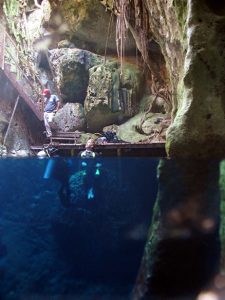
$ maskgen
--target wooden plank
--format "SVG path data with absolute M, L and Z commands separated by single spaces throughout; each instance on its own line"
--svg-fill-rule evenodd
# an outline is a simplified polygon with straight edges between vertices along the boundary
M 57 132 L 52 136 L 57 137 L 80 137 L 81 135 L 81 133 L 73 132 Z
M 94 151 L 101 152 L 102 156 L 109 156 L 114 157 L 118 156 L 118 152 L 122 157 L 156 157 L 160 158 L 160 157 L 164 158 L 167 156 L 165 149 L 165 143 L 144 144 L 139 143 L 137 144 L 121 143 L 119 144 L 113 144 L 95 145 Z M 84 144 L 72 144 L 54 143 L 51 144 L 45 144 L 42 146 L 32 146 L 30 150 L 37 151 L 41 150 L 45 147 L 53 146 L 59 150 L 60 155 L 70 155 L 72 150 L 75 156 L 80 152 L 79 151 L 86 149 Z
M 145 144 L 137 143 L 133 144 L 129 143 L 106 143 L 108 144 L 98 145 L 96 144 L 94 147 L 95 150 L 104 149 L 102 150 L 113 149 L 151 149 L 165 149 L 165 143 L 157 143 Z M 80 150 L 80 147 L 85 148 L 85 144 L 79 144 L 81 143 L 73 144 L 60 143 L 56 143 L 52 146 L 57 146 L 60 148 L 64 148 L 68 147 L 68 149 L 71 149 L 71 147 L 74 149 L 79 148 Z M 37 147 L 42 147 L 40 146 L 31 146 L 32 148 Z M 44 144 L 44 146 L 48 146 L 50 144 Z
M 71 137 L 58 137 L 52 136 L 51 139 L 54 140 L 52 139 L 57 140 L 74 140 L 77 138 Z

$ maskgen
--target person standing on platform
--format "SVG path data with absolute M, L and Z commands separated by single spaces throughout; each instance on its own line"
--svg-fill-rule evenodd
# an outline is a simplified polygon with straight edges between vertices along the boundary
M 60 105 L 60 102 L 57 96 L 52 94 L 51 93 L 49 89 L 45 89 L 42 92 L 43 97 L 44 95 L 44 123 L 46 130 L 46 135 L 47 137 L 51 137 L 52 135 L 51 127 L 52 127 L 55 114 L 58 110 Z

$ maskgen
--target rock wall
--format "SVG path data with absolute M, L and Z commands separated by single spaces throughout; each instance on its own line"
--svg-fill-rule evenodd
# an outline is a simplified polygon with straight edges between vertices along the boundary
M 215 10 L 216 5 L 209 1 L 204 0 L 200 1 L 188 1 L 187 27 L 186 31 L 187 37 L 187 51 L 185 56 L 184 69 L 184 76 L 180 88 L 182 92 L 179 102 L 178 111 L 173 123 L 168 132 L 167 141 L 167 148 L 169 156 L 184 157 L 224 157 L 225 142 L 224 138 L 225 134 L 224 104 L 225 94 L 224 84 L 225 80 L 225 68 L 224 35 L 225 21 L 222 11 L 220 16 Z
M 26 106 L 20 98 L 15 112 L 13 119 L 12 116 L 16 101 L 18 95 L 17 94 L 12 86 L 2 73 L 0 76 L 1 87 L 0 92 L 0 141 L 1 147 L 0 152 L 0 156 L 8 155 L 11 156 L 27 156 L 31 154 L 30 148 L 30 144 L 34 143 L 39 137 L 40 141 L 43 130 L 42 126 L 38 123 L 33 114 Z M 29 118 L 29 125 L 28 127 L 27 120 Z M 12 119 L 10 124 L 11 117 Z
M 220 219 L 220 195 L 218 179 L 219 179 L 219 164 L 217 161 L 197 160 L 165 160 L 160 162 L 158 169 L 159 189 L 157 200 L 154 210 L 151 228 L 145 250 L 141 267 L 132 299 L 138 300 L 161 299 L 196 299 L 201 292 L 206 289 L 211 289 L 217 291 L 216 284 L 214 280 L 218 273 L 220 268 L 220 245 L 218 228 Z

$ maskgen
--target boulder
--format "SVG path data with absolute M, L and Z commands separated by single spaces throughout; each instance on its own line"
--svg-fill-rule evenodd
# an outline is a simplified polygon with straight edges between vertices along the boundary
M 138 67 L 132 64 L 125 63 L 121 75 L 121 69 L 119 63 L 114 59 L 103 64 L 92 67 L 89 71 L 90 75 L 88 88 L 87 90 L 87 94 L 84 105 L 87 121 L 87 126 L 90 131 L 99 131 L 104 127 L 111 124 L 120 124 L 136 114 L 139 108 L 139 103 L 142 96 L 144 83 L 143 76 Z
M 63 108 L 59 110 L 55 116 L 54 121 L 56 123 L 57 129 L 62 130 L 60 131 L 66 132 L 78 130 L 85 130 L 86 126 L 86 122 L 84 114 L 84 110 L 82 105 L 78 103 L 67 103 Z
M 50 56 L 49 60 L 50 60 L 55 76 L 55 80 L 62 95 L 63 101 L 64 103 L 68 102 L 73 103 L 80 102 L 78 103 L 83 103 L 86 96 L 87 89 L 88 85 L 89 77 L 88 69 L 94 65 L 102 62 L 102 58 L 88 51 L 77 49 L 64 48 L 60 49 L 54 49 L 49 52 Z

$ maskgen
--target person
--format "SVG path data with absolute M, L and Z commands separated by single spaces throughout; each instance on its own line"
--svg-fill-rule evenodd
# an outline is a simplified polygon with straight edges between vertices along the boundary
M 51 157 L 47 162 L 43 177 L 45 179 L 53 179 L 57 180 L 60 184 L 60 186 L 58 192 L 57 192 L 62 205 L 65 207 L 69 207 L 71 204 L 70 193 L 70 189 L 69 180 L 73 170 L 73 162 L 72 160 L 68 158 L 56 157 Z
M 55 95 L 51 94 L 50 90 L 49 89 L 45 89 L 42 92 L 43 97 L 44 95 L 44 123 L 46 130 L 46 135 L 47 137 L 51 137 L 52 135 L 51 127 L 53 123 L 53 119 L 55 115 L 56 112 L 58 111 L 60 103 L 58 97 Z
M 84 185 L 87 192 L 87 200 L 91 200 L 95 198 L 95 194 L 94 187 L 96 184 L 96 180 L 99 176 L 100 175 L 100 171 L 101 163 L 94 161 L 96 160 L 91 160 L 89 159 L 94 159 L 98 156 L 97 153 L 93 151 L 94 145 L 94 141 L 93 139 L 89 139 L 86 143 L 85 148 L 86 149 L 79 154 L 79 155 L 82 160 L 81 164 L 82 172 L 84 176 Z
M 80 153 L 80 157 L 83 158 L 94 158 L 96 157 L 96 153 L 93 151 L 94 145 L 94 141 L 93 139 L 89 139 L 86 143 L 85 148 L 85 150 Z

